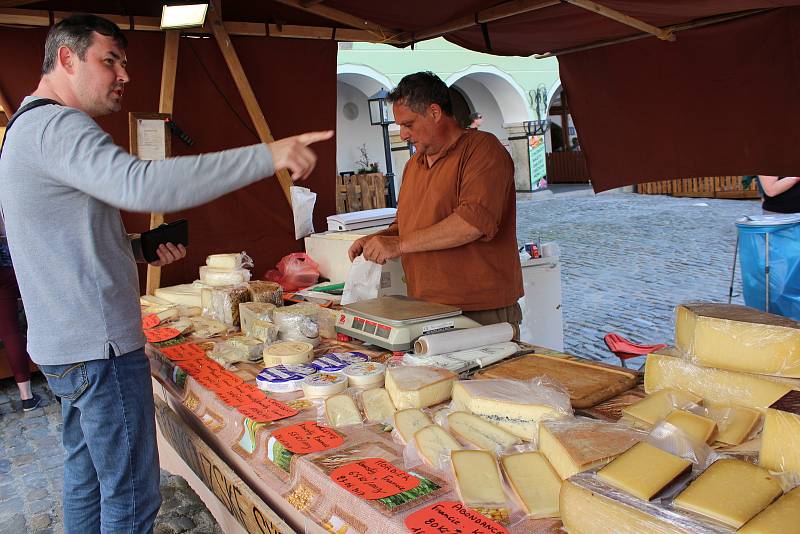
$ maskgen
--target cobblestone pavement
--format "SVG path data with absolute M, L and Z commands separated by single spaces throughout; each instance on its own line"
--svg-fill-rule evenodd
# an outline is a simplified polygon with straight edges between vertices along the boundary
M 0 381 L 0 534 L 63 534 L 61 511 L 63 480 L 63 451 L 60 440 L 61 424 L 60 406 L 50 392 L 43 377 L 38 373 L 33 379 L 33 389 L 44 399 L 41 407 L 25 414 L 21 410 L 17 388 L 12 378 Z M 156 522 L 155 534 L 189 533 L 194 534 L 222 534 L 221 530 L 203 503 L 183 478 L 161 471 L 162 507 Z
M 567 351 L 583 357 L 616 361 L 601 340 L 606 332 L 616 331 L 637 342 L 673 342 L 672 309 L 675 304 L 688 299 L 727 300 L 735 238 L 734 220 L 741 214 L 759 212 L 757 201 L 690 199 L 624 194 L 589 196 L 578 190 L 563 194 L 538 196 L 546 200 L 519 200 L 518 205 L 518 237 L 521 243 L 538 239 L 558 242 L 561 248 L 564 331 Z M 11 379 L 0 381 L 0 533 L 62 533 L 61 502 L 63 452 L 60 443 L 60 410 L 39 374 L 34 379 L 34 390 L 45 399 L 42 407 L 24 415 L 20 410 L 16 387 Z M 164 500 L 155 530 L 156 534 L 221 532 L 209 512 L 183 479 L 162 471 L 161 489 Z M 742 293 L 738 276 L 734 294 Z
M 736 235 L 735 220 L 743 214 L 761 213 L 758 201 L 679 198 L 621 193 L 592 195 L 557 194 L 545 200 L 517 200 L 517 232 L 520 243 L 542 240 L 558 242 L 561 250 L 562 286 L 565 350 L 578 356 L 618 363 L 617 359 L 607 349 L 602 339 L 607 332 L 617 332 L 637 343 L 673 343 L 673 306 L 690 299 L 727 302 Z M 733 303 L 743 303 L 738 264 Z M 643 359 L 628 361 L 633 366 L 642 365 Z

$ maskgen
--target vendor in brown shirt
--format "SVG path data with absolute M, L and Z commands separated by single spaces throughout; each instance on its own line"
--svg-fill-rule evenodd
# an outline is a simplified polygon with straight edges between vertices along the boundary
M 406 274 L 409 296 L 427 301 L 457 306 L 482 325 L 508 321 L 517 327 L 521 321 L 521 312 L 517 302 L 523 294 L 522 278 L 516 238 L 516 214 L 513 160 L 496 137 L 489 133 L 461 128 L 455 120 L 447 87 L 438 76 L 428 71 L 405 76 L 387 98 L 392 102 L 395 121 L 400 127 L 401 138 L 414 144 L 417 151 L 405 166 L 399 197 L 396 221 L 386 230 L 357 240 L 349 250 L 351 260 L 363 253 L 365 259 L 381 264 L 390 259 L 400 257 Z

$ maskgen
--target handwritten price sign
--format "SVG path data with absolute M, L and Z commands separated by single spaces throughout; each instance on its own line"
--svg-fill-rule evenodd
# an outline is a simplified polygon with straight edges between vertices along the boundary
M 180 333 L 177 329 L 165 327 L 160 328 L 151 328 L 144 331 L 146 339 L 148 342 L 152 343 L 164 341 L 174 338 L 180 335 Z
M 404 523 L 410 533 L 415 534 L 457 534 L 461 533 L 484 534 L 509 534 L 503 526 L 461 503 L 454 501 L 442 501 L 434 504 L 416 512 L 407 517 Z
M 149 329 L 159 325 L 160 323 L 160 318 L 155 314 L 149 314 L 142 317 L 142 323 L 143 329 Z
M 345 439 L 337 432 L 331 428 L 318 426 L 315 422 L 308 421 L 299 424 L 277 430 L 272 434 L 285 448 L 294 453 L 301 454 L 305 454 L 313 452 L 318 452 L 341 446 Z
M 197 345 L 193 343 L 185 343 L 181 344 L 160 348 L 160 352 L 172 361 L 183 361 L 196 359 L 205 357 L 205 351 Z
M 279 401 L 269 398 L 265 398 L 258 402 L 243 405 L 237 408 L 238 412 L 247 417 L 258 422 L 269 422 L 286 418 L 296 415 L 298 411 Z
M 408 491 L 418 486 L 420 482 L 417 478 L 398 468 L 386 460 L 379 458 L 368 458 L 363 460 L 350 463 L 335 469 L 330 474 L 330 478 L 339 485 L 356 496 L 369 500 L 380 499 Z

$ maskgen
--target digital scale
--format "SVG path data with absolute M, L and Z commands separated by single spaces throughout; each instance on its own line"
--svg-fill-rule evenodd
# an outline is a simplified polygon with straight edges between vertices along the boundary
M 395 352 L 411 350 L 416 339 L 423 335 L 477 327 L 481 325 L 461 314 L 463 310 L 452 306 L 422 301 L 403 296 L 394 295 L 380 297 L 346 305 L 340 312 L 336 321 L 336 331 L 368 343 L 376 345 Z

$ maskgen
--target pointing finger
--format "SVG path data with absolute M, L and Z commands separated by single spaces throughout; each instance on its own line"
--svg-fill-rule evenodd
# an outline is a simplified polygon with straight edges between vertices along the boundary
M 298 141 L 304 145 L 308 146 L 310 144 L 322 141 L 329 139 L 333 137 L 334 131 L 332 130 L 323 131 L 311 132 L 306 133 L 296 136 Z

